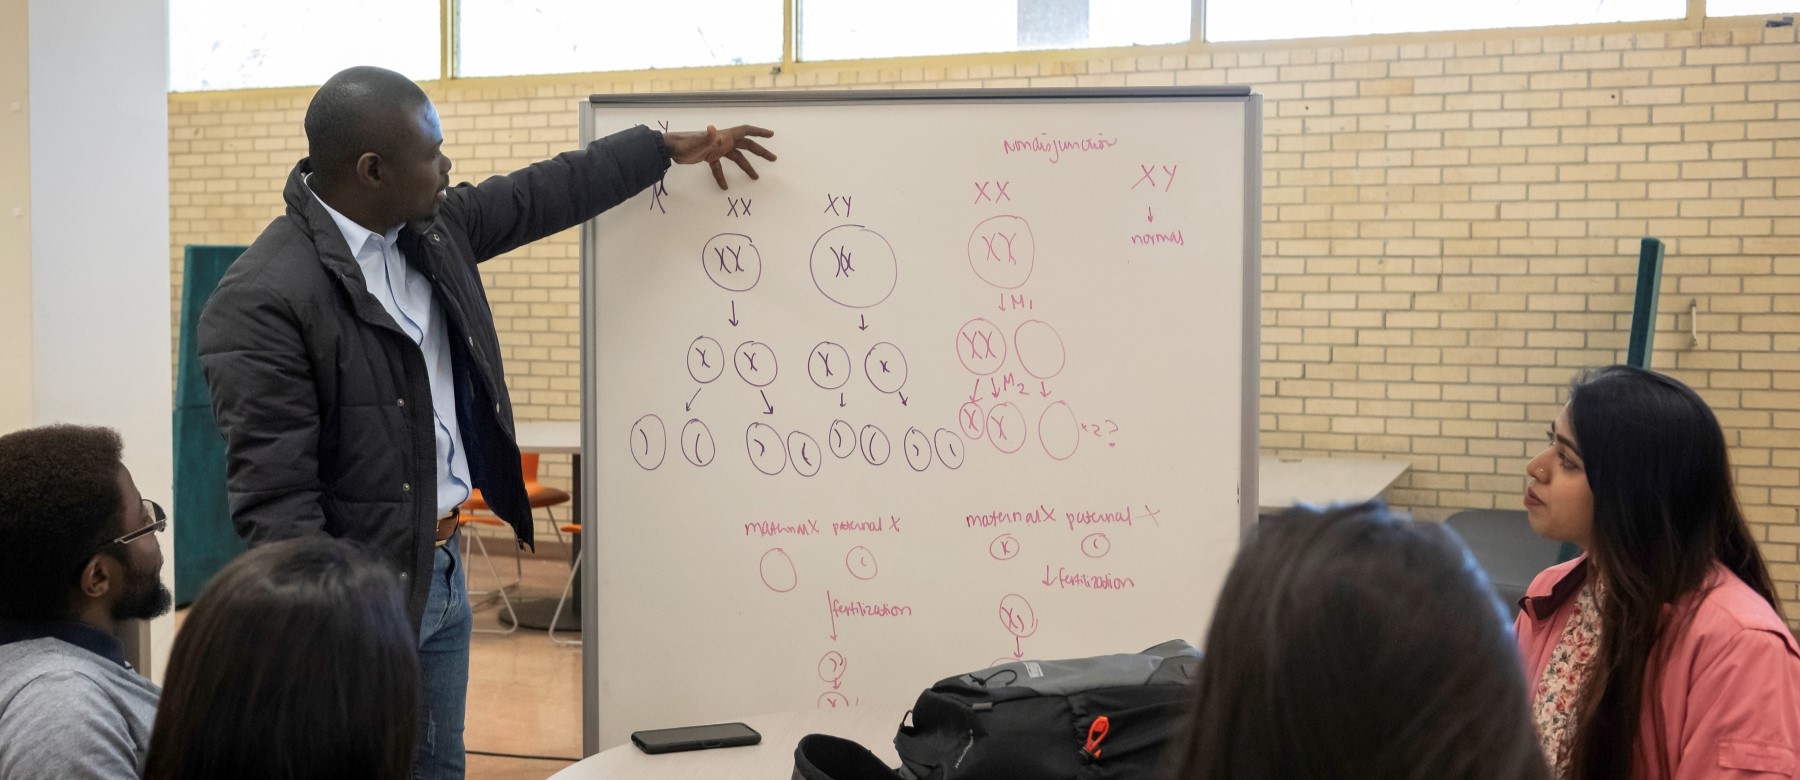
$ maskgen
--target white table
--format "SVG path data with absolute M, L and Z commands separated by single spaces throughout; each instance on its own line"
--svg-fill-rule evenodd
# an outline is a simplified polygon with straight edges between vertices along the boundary
M 759 745 L 654 755 L 645 754 L 629 743 L 598 753 L 554 775 L 551 780 L 720 780 L 791 780 L 796 746 L 800 738 L 811 733 L 826 733 L 860 742 L 891 767 L 900 763 L 892 742 L 907 707 L 864 705 L 846 708 L 773 713 L 740 719 L 763 735 Z
M 581 450 L 581 429 L 579 421 L 534 421 L 515 423 L 516 441 L 522 451 L 544 454 L 568 454 L 579 455 Z
M 1278 512 L 1301 503 L 1322 506 L 1337 503 L 1360 503 L 1377 497 L 1394 483 L 1411 466 L 1408 462 L 1361 458 L 1330 457 L 1284 458 L 1262 455 L 1259 462 L 1258 504 L 1260 513 Z

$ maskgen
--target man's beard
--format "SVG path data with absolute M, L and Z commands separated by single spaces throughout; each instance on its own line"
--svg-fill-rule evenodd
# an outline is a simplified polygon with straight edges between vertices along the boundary
M 127 559 L 120 558 L 127 573 L 126 594 L 113 606 L 112 615 L 113 620 L 149 620 L 166 614 L 172 607 L 173 595 L 160 579 L 157 572 L 142 572 Z

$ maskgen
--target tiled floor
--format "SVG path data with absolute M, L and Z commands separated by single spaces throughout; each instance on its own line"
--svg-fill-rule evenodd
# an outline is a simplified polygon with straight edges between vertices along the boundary
M 509 635 L 476 634 L 472 640 L 465 744 L 468 751 L 468 777 L 472 780 L 543 780 L 581 756 L 581 647 L 554 645 L 544 631 L 523 628 Z M 558 596 L 570 573 L 566 551 L 552 542 L 538 545 L 538 554 L 523 560 L 523 597 Z M 494 567 L 507 580 L 515 576 L 510 553 L 497 544 L 490 544 Z M 476 629 L 499 628 L 497 603 L 482 607 L 477 596 Z M 477 555 L 470 562 L 471 587 L 478 590 L 491 588 L 489 573 Z M 559 761 L 482 756 L 481 752 L 550 757 Z

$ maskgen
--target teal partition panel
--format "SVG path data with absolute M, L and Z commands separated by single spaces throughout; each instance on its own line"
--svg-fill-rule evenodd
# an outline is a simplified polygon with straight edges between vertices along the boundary
M 175 587 L 177 604 L 190 604 L 211 577 L 245 547 L 232 527 L 226 493 L 224 444 L 211 408 L 209 391 L 198 360 L 196 340 L 197 324 L 204 305 L 231 264 L 247 247 L 191 245 L 185 247 L 173 426 L 175 484 L 172 527 L 175 539 Z

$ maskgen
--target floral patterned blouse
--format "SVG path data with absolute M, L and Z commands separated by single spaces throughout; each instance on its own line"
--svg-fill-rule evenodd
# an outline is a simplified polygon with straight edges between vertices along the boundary
M 1533 717 L 1546 756 L 1558 777 L 1568 777 L 1571 756 L 1570 741 L 1577 719 L 1576 707 L 1593 657 L 1599 646 L 1601 625 L 1598 604 L 1598 587 L 1591 580 L 1580 589 L 1575 607 L 1534 691 L 1533 702 Z

